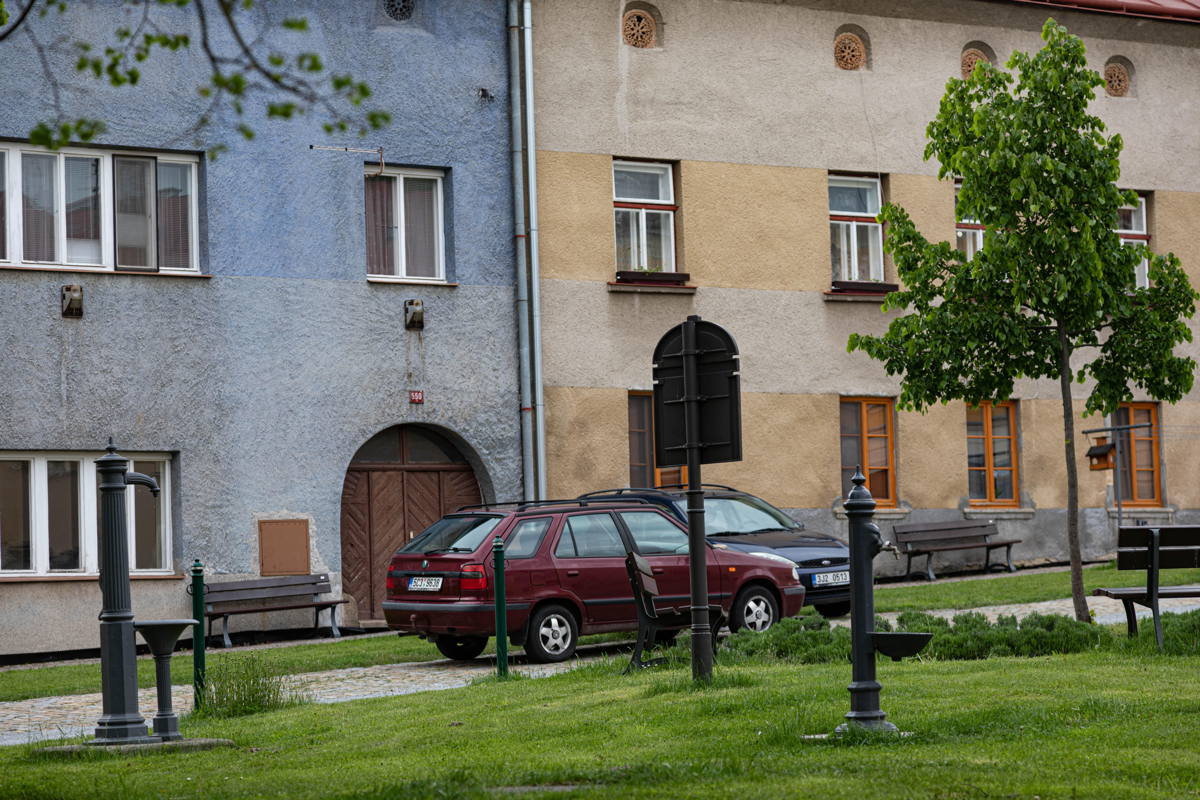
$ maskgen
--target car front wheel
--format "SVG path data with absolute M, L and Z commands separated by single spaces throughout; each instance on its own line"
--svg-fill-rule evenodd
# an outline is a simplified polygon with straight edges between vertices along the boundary
M 578 629 L 573 613 L 559 605 L 548 605 L 539 609 L 530 620 L 525 649 L 530 660 L 537 663 L 551 663 L 565 661 L 575 654 L 578 636 Z
M 778 621 L 779 613 L 777 602 L 769 590 L 760 586 L 750 586 L 739 593 L 731 610 L 730 627 L 732 633 L 744 628 L 757 633 L 765 632 Z
M 471 660 L 481 654 L 486 647 L 489 637 L 479 636 L 454 636 L 444 635 L 438 637 L 435 644 L 439 651 L 447 658 L 457 660 Z

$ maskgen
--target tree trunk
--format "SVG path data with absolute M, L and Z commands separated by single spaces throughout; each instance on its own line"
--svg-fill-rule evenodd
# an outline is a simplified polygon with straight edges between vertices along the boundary
M 1078 512 L 1078 478 L 1075 451 L 1075 438 L 1073 406 L 1071 394 L 1072 372 L 1069 359 L 1071 350 L 1066 332 L 1059 321 L 1058 328 L 1060 350 L 1059 355 L 1060 384 L 1063 414 L 1064 442 L 1064 451 L 1066 463 L 1068 495 L 1067 522 L 1067 534 L 1070 564 L 1072 600 L 1077 621 L 1091 622 L 1090 612 L 1087 605 L 1083 581 Z

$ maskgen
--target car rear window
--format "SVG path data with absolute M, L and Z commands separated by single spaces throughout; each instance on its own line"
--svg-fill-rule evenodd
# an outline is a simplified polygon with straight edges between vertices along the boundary
M 402 553 L 474 552 L 503 518 L 498 516 L 465 515 L 445 517 L 436 522 L 400 549 Z
M 525 558 L 530 557 L 536 553 L 542 540 L 550 526 L 551 518 L 545 517 L 522 520 L 516 524 L 513 531 L 508 537 L 505 548 L 505 555 L 506 559 Z

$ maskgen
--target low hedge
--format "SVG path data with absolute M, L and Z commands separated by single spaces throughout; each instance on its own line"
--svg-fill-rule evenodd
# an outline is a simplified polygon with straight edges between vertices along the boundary
M 969 660 L 1000 656 L 1031 657 L 1105 649 L 1152 653 L 1157 651 L 1150 624 L 1143 624 L 1140 637 L 1131 639 L 1106 627 L 1082 622 L 1060 615 L 1032 614 L 1020 620 L 1012 616 L 1002 616 L 994 623 L 978 612 L 965 612 L 949 620 L 922 612 L 904 612 L 899 615 L 894 626 L 882 617 L 876 617 L 876 631 L 921 631 L 934 633 L 931 642 L 921 654 L 921 658 L 943 660 Z M 849 660 L 851 647 L 850 630 L 846 627 L 835 627 L 807 608 L 801 615 L 783 620 L 763 634 L 741 631 L 726 640 L 725 648 L 735 655 L 808 663 L 824 663 Z M 1200 655 L 1200 612 L 1163 615 L 1165 653 L 1181 655 Z

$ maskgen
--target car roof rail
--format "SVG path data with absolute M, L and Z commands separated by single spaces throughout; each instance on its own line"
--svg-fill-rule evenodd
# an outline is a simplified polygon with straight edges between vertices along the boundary
M 513 501 L 467 505 L 457 508 L 455 513 L 470 510 L 487 510 L 504 507 L 515 507 L 519 511 L 531 508 L 556 505 L 577 506 L 584 507 L 594 504 L 625 503 L 648 505 L 653 505 L 643 498 L 622 498 L 618 499 L 582 497 L 578 498 L 519 501 Z
M 730 491 L 742 491 L 733 487 L 720 484 L 706 483 L 702 483 L 700 488 L 712 488 Z M 655 487 L 659 490 L 670 489 L 686 489 L 688 488 L 687 484 L 671 484 Z
M 579 495 L 577 499 L 587 499 L 602 496 L 606 496 L 621 495 L 625 493 L 655 491 L 659 489 L 652 487 L 624 487 L 620 488 L 593 491 Z

